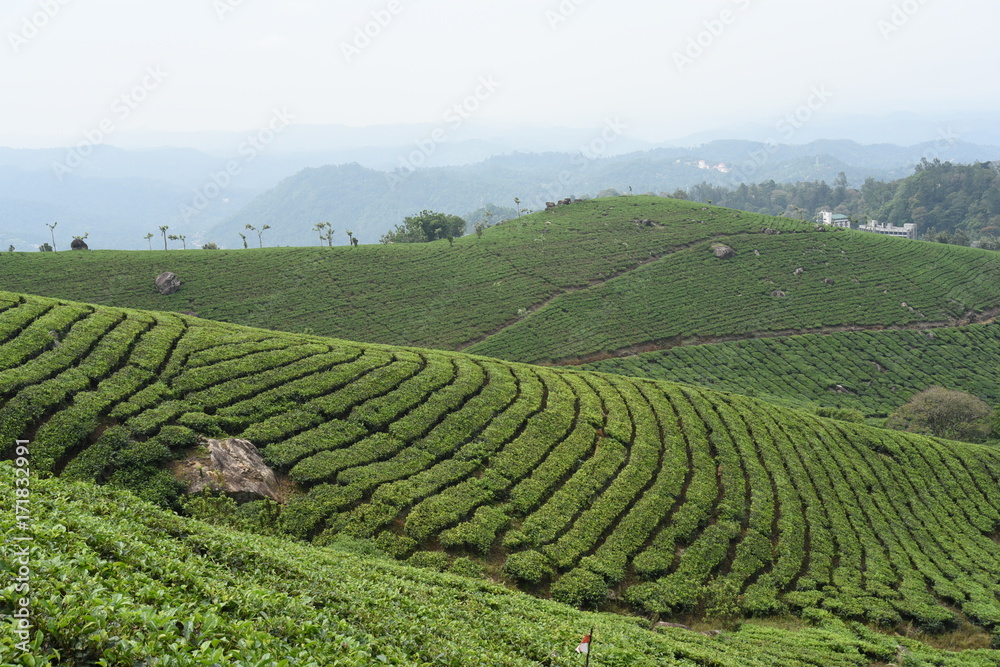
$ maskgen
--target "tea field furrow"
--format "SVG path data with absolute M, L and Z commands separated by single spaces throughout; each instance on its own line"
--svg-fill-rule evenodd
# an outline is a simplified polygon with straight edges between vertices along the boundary
M 661 443 L 648 413 L 641 412 L 642 402 L 637 402 L 620 387 L 613 377 L 585 376 L 593 388 L 603 387 L 598 392 L 608 397 L 606 404 L 609 411 L 627 415 L 631 425 L 625 460 L 615 475 L 598 494 L 593 502 L 578 516 L 569 530 L 559 537 L 558 541 L 544 550 L 562 570 L 576 564 L 583 556 L 593 553 L 611 534 L 616 523 L 634 504 L 638 496 L 652 480 L 660 455 Z
M 313 409 L 315 402 L 337 392 L 349 384 L 359 381 L 369 374 L 394 363 L 391 353 L 383 351 L 342 348 L 343 361 L 324 372 L 311 374 L 300 379 L 281 384 L 217 410 L 220 416 L 238 418 L 252 417 L 259 421 L 278 415 L 291 406 L 309 410 Z
M 511 491 L 509 502 L 511 510 L 524 517 L 534 509 L 545 504 L 554 492 L 563 486 L 575 471 L 595 450 L 598 444 L 599 432 L 605 425 L 603 403 L 598 395 L 582 377 L 574 375 L 560 378 L 570 385 L 577 399 L 575 425 L 570 437 L 563 440 L 528 477 L 517 484 Z M 510 546 L 519 546 L 521 541 L 537 547 L 537 540 L 524 536 L 516 538 L 512 533 L 506 542 Z
M 33 301 L 29 302 L 16 302 L 0 301 L 5 307 L 0 313 L 0 331 L 4 332 L 0 342 L 0 349 L 5 351 L 2 369 L 22 363 L 20 358 L 7 356 L 7 348 L 12 342 L 23 344 L 22 336 L 23 332 L 41 317 L 53 309 L 56 304 Z
M 645 480 L 614 519 L 606 524 L 590 555 L 584 558 L 581 563 L 583 567 L 602 575 L 609 584 L 617 584 L 626 576 L 629 562 L 651 535 L 657 522 L 656 517 L 669 497 L 663 494 L 670 481 L 663 468 L 667 455 L 664 448 L 672 442 L 665 436 L 663 428 L 653 407 L 638 385 L 612 380 L 621 393 L 632 413 L 636 431 L 632 447 L 644 446 L 644 460 L 635 459 L 643 468 L 639 474 L 645 476 Z M 638 483 L 625 477 L 621 480 L 623 486 Z M 630 458 L 629 466 L 635 465 Z
M 714 389 L 756 395 L 780 404 L 807 407 L 824 407 L 857 410 L 871 417 L 885 417 L 907 401 L 912 394 L 935 384 L 970 392 L 991 403 L 1000 402 L 1000 367 L 991 361 L 1000 355 L 1000 325 L 973 325 L 961 328 L 942 328 L 927 332 L 905 331 L 853 332 L 760 339 L 686 347 L 587 364 L 585 369 L 694 384 Z

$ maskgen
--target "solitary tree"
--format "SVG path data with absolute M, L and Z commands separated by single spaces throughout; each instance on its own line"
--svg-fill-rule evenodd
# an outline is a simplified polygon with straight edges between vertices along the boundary
M 246 235 L 242 233 L 238 233 L 242 240 L 243 245 L 244 249 L 248 249 L 247 239 Z
M 348 235 L 349 239 L 349 244 L 352 248 L 356 245 L 353 233 L 353 231 L 349 230 L 345 230 L 345 233 Z
M 313 229 L 318 232 L 321 246 L 325 240 L 332 248 L 332 236 L 334 231 L 330 222 L 322 222 L 316 224 Z
M 522 217 L 521 216 L 521 210 L 520 206 L 521 200 L 517 197 L 515 197 L 514 200 L 516 205 L 518 218 Z
M 169 228 L 166 224 L 162 226 L 158 226 L 160 231 L 163 236 L 164 246 L 164 250 L 168 250 L 167 243 L 167 233 L 166 233 Z
M 245 226 L 246 229 L 249 229 L 257 233 L 259 242 L 259 247 L 262 248 L 262 235 L 264 231 L 270 229 L 270 225 L 265 224 L 259 229 L 255 227 L 252 224 L 248 223 Z
M 155 235 L 152 233 L 146 233 L 148 234 L 143 237 L 147 241 L 149 245 L 149 249 L 151 250 L 151 238 Z
M 380 240 L 384 243 L 409 243 L 428 242 L 449 237 L 460 237 L 465 233 L 466 221 L 461 217 L 425 210 L 418 215 L 405 218 L 403 225 L 397 225 L 395 229 L 382 236 Z
M 947 438 L 972 441 L 979 441 L 990 435 L 991 429 L 989 422 L 993 412 L 989 405 L 974 395 L 959 391 L 948 390 L 938 386 L 932 386 L 914 395 L 911 399 L 888 418 L 885 426 L 895 429 Z
M 56 244 L 54 238 L 54 230 L 58 223 L 59 222 L 54 222 L 50 224 L 46 223 L 46 226 L 49 227 L 52 239 L 52 243 L 51 245 L 52 251 L 56 251 Z

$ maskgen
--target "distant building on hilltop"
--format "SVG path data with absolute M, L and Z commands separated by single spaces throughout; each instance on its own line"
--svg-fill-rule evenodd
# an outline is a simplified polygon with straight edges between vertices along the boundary
M 873 220 L 858 228 L 862 231 L 872 232 L 884 235 L 892 236 L 914 240 L 917 238 L 916 229 L 916 224 L 911 223 L 907 223 L 900 227 L 889 224 L 884 224 Z
M 851 222 L 847 215 L 835 214 L 829 211 L 823 211 L 821 214 L 821 221 L 823 225 L 831 226 L 849 229 L 851 228 Z

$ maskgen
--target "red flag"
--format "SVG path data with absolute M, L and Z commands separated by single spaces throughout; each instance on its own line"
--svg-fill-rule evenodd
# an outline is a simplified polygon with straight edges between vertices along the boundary
M 583 638 L 581 642 L 576 649 L 576 652 L 584 654 L 589 654 L 589 650 L 591 639 L 591 635 L 587 633 Z

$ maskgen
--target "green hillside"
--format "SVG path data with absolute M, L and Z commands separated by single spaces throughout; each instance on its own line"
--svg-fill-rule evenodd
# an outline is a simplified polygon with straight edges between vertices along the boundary
M 650 196 L 580 203 L 498 225 L 479 238 L 474 235 L 457 240 L 452 248 L 447 242 L 326 248 L 291 248 L 240 250 L 105 251 L 7 254 L 0 257 L 0 286 L 8 290 L 113 306 L 194 313 L 204 318 L 295 332 L 307 330 L 320 334 L 381 343 L 459 349 L 518 320 L 520 309 L 529 310 L 564 292 L 587 288 L 683 247 L 716 236 L 759 231 L 763 227 L 788 230 L 813 229 L 788 219 L 768 218 Z M 165 271 L 175 272 L 183 283 L 180 291 L 168 297 L 154 290 L 154 277 Z M 636 225 L 642 219 L 657 220 L 657 226 Z
M 16 438 L 32 441 L 32 468 L 76 480 L 107 481 L 168 504 L 177 488 L 162 465 L 196 444 L 196 434 L 242 436 L 262 447 L 265 458 L 304 489 L 277 518 L 283 531 L 324 544 L 346 535 L 367 539 L 389 554 L 443 567 L 468 556 L 492 573 L 537 594 L 577 605 L 602 606 L 612 597 L 636 611 L 667 614 L 728 615 L 814 614 L 814 609 L 890 627 L 907 621 L 929 631 L 949 630 L 968 620 L 984 628 L 1000 627 L 1000 543 L 1000 451 L 832 421 L 735 395 L 628 377 L 534 367 L 465 355 L 276 333 L 167 314 L 114 309 L 4 293 L 0 315 L 0 457 L 11 457 Z
M 56 480 L 32 480 L 31 621 L 33 628 L 28 656 L 21 649 L 9 616 L 17 607 L 4 595 L 0 661 L 3 665 L 231 665 L 235 667 L 358 667 L 372 664 L 513 667 L 579 665 L 582 658 L 573 650 L 583 634 L 595 627 L 592 664 L 621 667 L 771 667 L 776 666 L 861 667 L 905 656 L 909 663 L 971 667 L 996 665 L 998 651 L 981 650 L 952 653 L 931 649 L 916 641 L 877 634 L 861 624 L 839 622 L 828 614 L 814 614 L 815 628 L 747 624 L 714 638 L 672 627 L 651 631 L 649 621 L 608 614 L 590 614 L 511 591 L 491 583 L 409 567 L 345 552 L 222 530 L 154 508 L 122 492 Z M 7 538 L 23 536 L 11 512 L 0 513 L 0 531 Z M 0 479 L 10 489 L 14 466 L 1 462 Z
M 956 322 L 1000 306 L 1000 254 L 968 248 L 911 241 L 858 232 L 736 236 L 725 241 L 738 254 L 729 260 L 719 260 L 706 242 L 668 256 L 585 291 L 560 296 L 529 316 L 470 348 L 469 352 L 531 362 L 554 361 L 570 358 L 592 358 L 688 342 L 708 342 L 725 337 L 749 337 L 760 332 L 789 334 L 844 327 L 874 328 Z
M 943 326 L 1000 308 L 1000 254 L 852 232 L 823 232 L 798 222 L 661 198 L 636 196 L 583 202 L 528 216 L 449 243 L 211 251 L 10 253 L 0 258 L 0 283 L 5 289 L 106 305 L 197 314 L 204 318 L 261 327 L 390 344 L 461 350 L 528 363 L 589 360 L 686 343 L 755 336 L 759 333 L 795 333 L 852 328 Z M 178 293 L 161 297 L 153 288 L 153 278 L 164 270 L 176 273 L 184 284 Z M 721 260 L 710 250 L 716 243 L 728 243 L 738 254 Z
M 723 391 L 759 396 L 773 402 L 800 407 L 824 406 L 857 410 L 871 417 L 885 417 L 906 402 L 915 393 L 935 384 L 975 394 L 991 405 L 1000 404 L 1000 327 L 992 324 L 918 331 L 839 332 L 828 335 L 801 335 L 679 347 L 581 365 L 583 369 L 699 385 Z

